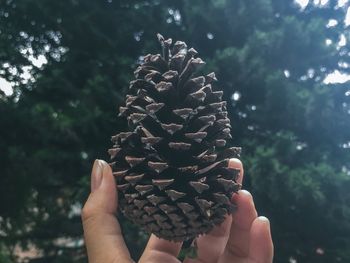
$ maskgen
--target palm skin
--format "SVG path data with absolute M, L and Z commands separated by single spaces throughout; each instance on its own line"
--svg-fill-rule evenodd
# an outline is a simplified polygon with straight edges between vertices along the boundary
M 198 255 L 196 259 L 185 258 L 184 263 L 271 263 L 273 258 L 273 246 L 270 229 L 270 225 L 268 219 L 264 217 L 258 217 L 251 194 L 244 190 L 231 197 L 238 207 L 238 211 L 231 216 L 227 216 L 226 220 L 207 234 L 197 238 Z M 110 168 L 106 161 L 96 160 L 92 171 L 91 184 L 91 193 L 82 211 L 82 218 L 89 263 L 124 263 L 134 262 L 131 258 L 123 238 L 119 224 L 115 215 L 117 208 L 117 193 L 115 181 Z M 148 262 L 157 263 L 179 263 L 178 257 L 182 244 L 164 240 L 151 235 L 143 254 L 140 259 L 140 263 Z M 230 159 L 229 167 L 241 169 L 239 180 L 240 184 L 243 179 L 243 165 L 238 159 Z

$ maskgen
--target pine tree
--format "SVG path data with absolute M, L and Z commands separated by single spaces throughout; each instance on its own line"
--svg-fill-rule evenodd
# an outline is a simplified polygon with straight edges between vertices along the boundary
M 86 262 L 81 237 L 80 217 L 75 211 L 87 196 L 90 166 L 94 158 L 107 159 L 108 136 L 115 132 L 115 126 L 125 131 L 126 125 L 115 118 L 115 104 L 121 105 L 134 67 L 140 55 L 158 50 L 154 34 L 160 32 L 174 39 L 182 39 L 201 52 L 201 56 L 207 63 L 206 70 L 216 72 L 232 123 L 233 145 L 238 145 L 243 147 L 242 159 L 245 164 L 246 178 L 243 187 L 252 191 L 259 213 L 270 217 L 276 252 L 275 262 L 286 262 L 294 257 L 299 262 L 349 262 L 350 209 L 349 204 L 349 100 L 347 84 L 326 84 L 322 81 L 334 70 L 348 73 L 348 45 L 338 46 L 340 39 L 349 39 L 349 29 L 343 22 L 348 6 L 337 7 L 337 1 L 330 1 L 324 6 L 311 3 L 303 10 L 291 1 L 272 0 L 148 1 L 32 1 L 1 1 L 0 8 L 0 75 L 17 83 L 14 95 L 9 97 L 0 94 L 0 164 L 2 168 L 0 180 L 0 235 L 6 234 L 2 247 L 10 249 L 16 244 L 34 244 L 43 250 L 42 262 Z M 32 63 L 22 55 L 23 47 L 31 47 L 34 56 L 44 53 L 48 61 L 41 69 L 34 66 L 31 70 L 35 82 L 19 83 L 21 70 Z M 139 254 L 146 235 L 121 218 L 127 241 L 139 241 L 132 251 L 135 258 Z M 76 241 L 77 247 L 57 246 L 58 238 Z

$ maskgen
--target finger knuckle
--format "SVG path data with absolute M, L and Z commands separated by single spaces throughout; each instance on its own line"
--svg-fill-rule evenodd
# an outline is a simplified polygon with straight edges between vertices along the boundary
M 85 204 L 82 209 L 81 214 L 82 221 L 85 221 L 90 218 L 93 217 L 94 213 L 94 211 L 92 207 L 87 204 Z

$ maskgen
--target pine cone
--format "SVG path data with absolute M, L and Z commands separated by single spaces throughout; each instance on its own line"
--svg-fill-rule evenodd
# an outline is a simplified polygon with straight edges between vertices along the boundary
M 143 62 L 135 71 L 136 80 L 131 81 L 125 106 L 120 107 L 120 116 L 127 117 L 129 130 L 111 137 L 115 145 L 109 151 L 112 161 L 111 165 L 117 181 L 120 209 L 125 216 L 149 232 L 167 240 L 180 241 L 187 240 L 208 232 L 216 225 L 222 223 L 226 214 L 232 213 L 236 206 L 230 202 L 231 195 L 241 188 L 236 181 L 239 171 L 228 167 L 229 158 L 239 157 L 240 148 L 226 148 L 226 139 L 230 139 L 230 121 L 227 117 L 226 101 L 222 101 L 223 91 L 214 91 L 211 84 L 216 80 L 215 74 L 211 73 L 205 76 L 193 76 L 196 70 L 205 63 L 199 58 L 195 58 L 197 52 L 194 48 L 187 49 L 185 42 L 179 41 L 172 45 L 172 39 L 165 40 L 159 33 L 158 38 L 162 47 L 162 54 L 146 55 Z

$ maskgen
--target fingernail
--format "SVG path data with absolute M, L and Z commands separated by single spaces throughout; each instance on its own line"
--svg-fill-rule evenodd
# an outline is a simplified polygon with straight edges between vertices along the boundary
M 248 191 L 244 189 L 243 189 L 239 191 L 239 194 L 244 195 L 251 197 L 252 197 L 251 193 Z
M 239 171 L 242 167 L 243 166 L 241 161 L 239 159 L 235 158 L 230 158 L 232 159 L 229 159 L 228 167 L 233 168 L 239 169 Z
M 111 170 L 111 166 L 106 162 L 102 160 L 101 163 L 102 168 L 103 166 L 103 176 L 106 176 L 107 174 L 112 172 Z
M 268 218 L 264 216 L 260 216 L 258 217 L 261 222 L 266 222 L 264 223 L 270 224 L 270 222 Z
M 100 160 L 96 159 L 93 165 L 91 176 L 91 192 L 93 192 L 101 185 L 103 173 L 103 167 Z
M 232 169 L 235 169 L 237 172 L 235 179 L 238 183 L 242 183 L 243 179 L 243 165 L 241 161 L 239 159 L 235 158 L 231 158 L 229 161 L 228 167 Z

